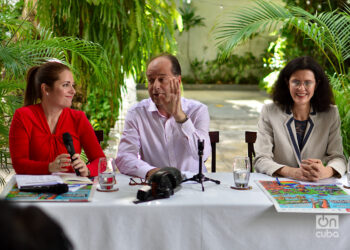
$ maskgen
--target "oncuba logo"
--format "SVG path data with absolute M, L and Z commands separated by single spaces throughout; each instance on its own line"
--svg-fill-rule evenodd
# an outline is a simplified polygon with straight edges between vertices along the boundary
M 339 238 L 339 231 L 338 233 L 339 225 L 339 216 L 337 215 L 316 215 L 316 237 L 319 238 Z

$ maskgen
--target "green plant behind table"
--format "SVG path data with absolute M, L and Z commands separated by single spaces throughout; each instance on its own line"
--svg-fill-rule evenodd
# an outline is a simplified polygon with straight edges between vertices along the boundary
M 209 61 L 195 59 L 191 63 L 191 67 L 194 72 L 198 76 L 197 79 L 187 75 L 183 76 L 184 83 L 188 83 L 223 84 L 257 84 L 263 76 L 264 72 L 263 66 L 261 58 L 257 58 L 251 53 L 246 53 L 242 56 L 236 55 L 231 55 L 223 60 L 217 56 L 217 58 L 213 60 L 207 60 Z
M 38 65 L 49 59 L 57 59 L 70 66 L 74 73 L 80 70 L 69 63 L 73 58 L 80 58 L 81 62 L 92 68 L 91 72 L 100 82 L 109 81 L 107 73 L 109 66 L 108 61 L 104 51 L 100 45 L 90 42 L 71 37 L 55 37 L 49 32 L 39 27 L 35 27 L 29 22 L 19 19 L 22 12 L 23 5 L 20 1 L 15 5 L 8 1 L 0 3 L 0 29 L 1 33 L 0 38 L 0 139 L 0 167 L 4 169 L 10 165 L 9 156 L 9 137 L 9 129 L 14 111 L 23 105 L 23 96 L 25 84 L 25 76 L 28 69 L 34 65 Z M 4 184 L 4 179 L 0 175 L 0 183 Z
M 89 118 L 97 118 L 96 114 L 88 113 L 103 109 L 106 103 L 96 103 L 102 107 L 94 107 L 92 102 L 86 102 L 91 93 L 95 93 L 99 89 L 105 93 L 99 96 L 106 99 L 109 104 L 110 110 L 109 115 L 97 121 L 106 131 L 113 127 L 118 114 L 121 103 L 121 88 L 125 88 L 125 78 L 130 75 L 138 80 L 145 70 L 146 61 L 156 54 L 167 51 L 173 53 L 176 48 L 176 42 L 174 37 L 175 21 L 181 26 L 181 17 L 176 9 L 175 0 L 82 0 L 78 1 L 64 0 L 57 1 L 45 0 L 40 0 L 37 12 L 40 24 L 50 29 L 57 35 L 70 35 L 100 43 L 107 52 L 112 68 L 107 74 L 114 75 L 114 79 L 102 87 L 98 85 L 96 80 L 87 75 L 81 77 L 86 79 L 82 82 L 82 102 Z M 84 68 L 88 73 L 90 69 Z
M 345 87 L 346 88 L 343 88 L 342 83 L 337 75 L 330 76 L 330 81 L 332 86 L 336 104 L 341 118 L 341 127 L 344 153 L 347 159 L 349 159 L 350 153 L 350 97 L 350 73 L 348 73 L 348 75 L 344 78 L 346 82 Z
M 90 122 L 95 130 L 104 130 L 104 133 L 106 136 L 107 132 L 106 128 L 109 128 L 109 124 L 108 119 L 110 117 L 111 113 L 111 107 L 109 101 L 112 97 L 112 93 L 105 93 L 105 90 L 96 88 L 91 91 L 87 97 L 87 104 L 84 109 L 86 113 L 90 114 Z M 102 143 L 103 148 L 107 146 L 107 142 L 105 139 Z
M 343 10 L 328 11 L 311 14 L 301 8 L 290 6 L 284 7 L 280 5 L 265 1 L 259 0 L 252 6 L 246 7 L 245 9 L 236 11 L 232 14 L 230 23 L 224 24 L 219 28 L 217 33 L 218 45 L 222 48 L 224 52 L 222 56 L 227 57 L 232 51 L 238 45 L 263 32 L 279 31 L 279 25 L 281 24 L 288 28 L 292 32 L 299 32 L 312 41 L 327 60 L 332 71 L 327 74 L 334 72 L 341 87 L 340 95 L 336 94 L 336 103 L 342 103 L 343 99 L 349 100 L 345 94 L 347 93 L 349 84 L 349 69 L 348 65 L 350 58 L 350 44 L 349 40 L 350 34 L 350 9 L 346 4 Z M 347 140 L 349 127 L 342 126 L 342 132 L 343 140 Z M 347 112 L 340 112 L 342 122 L 346 123 Z M 349 148 L 344 146 L 345 154 L 349 156 Z M 311 56 L 314 51 L 309 51 Z

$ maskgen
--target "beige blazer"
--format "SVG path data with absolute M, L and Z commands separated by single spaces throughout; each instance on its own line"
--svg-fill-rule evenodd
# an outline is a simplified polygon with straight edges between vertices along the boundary
M 332 105 L 329 111 L 325 112 L 316 112 L 311 110 L 303 141 L 304 145 L 302 151 L 300 152 L 298 143 L 293 115 L 289 109 L 285 111 L 280 108 L 275 103 L 264 105 L 258 123 L 258 129 L 257 140 L 255 145 L 256 157 L 254 161 L 254 165 L 257 172 L 273 175 L 273 173 L 283 166 L 298 167 L 303 159 L 312 158 L 321 159 L 324 164 L 332 167 L 341 176 L 346 172 L 346 161 L 343 154 L 342 139 L 340 131 L 340 119 L 337 107 Z

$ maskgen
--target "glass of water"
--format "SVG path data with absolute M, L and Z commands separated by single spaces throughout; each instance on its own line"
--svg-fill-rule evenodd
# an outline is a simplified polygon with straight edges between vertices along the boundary
M 248 188 L 249 179 L 250 175 L 251 166 L 250 165 L 249 157 L 237 156 L 239 157 L 234 157 L 233 162 L 233 175 L 234 181 L 236 188 Z
M 99 184 L 97 190 L 100 191 L 108 192 L 112 191 L 116 191 L 118 190 L 116 186 L 116 181 L 115 174 L 116 176 L 115 170 L 115 166 L 113 163 L 113 159 L 109 159 L 105 157 L 103 157 L 99 159 L 98 170 L 98 180 Z

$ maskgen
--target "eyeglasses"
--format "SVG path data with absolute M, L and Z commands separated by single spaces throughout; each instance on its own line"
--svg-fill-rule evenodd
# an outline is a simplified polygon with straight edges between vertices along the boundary
M 315 84 L 315 82 L 313 81 L 306 81 L 302 82 L 298 80 L 294 80 L 290 81 L 290 82 L 292 86 L 297 88 L 301 87 L 302 83 L 303 84 L 305 88 L 309 88 Z
M 129 185 L 148 185 L 147 181 L 146 180 L 146 179 L 141 178 L 137 177 L 136 176 L 134 180 L 134 178 L 130 178 Z

